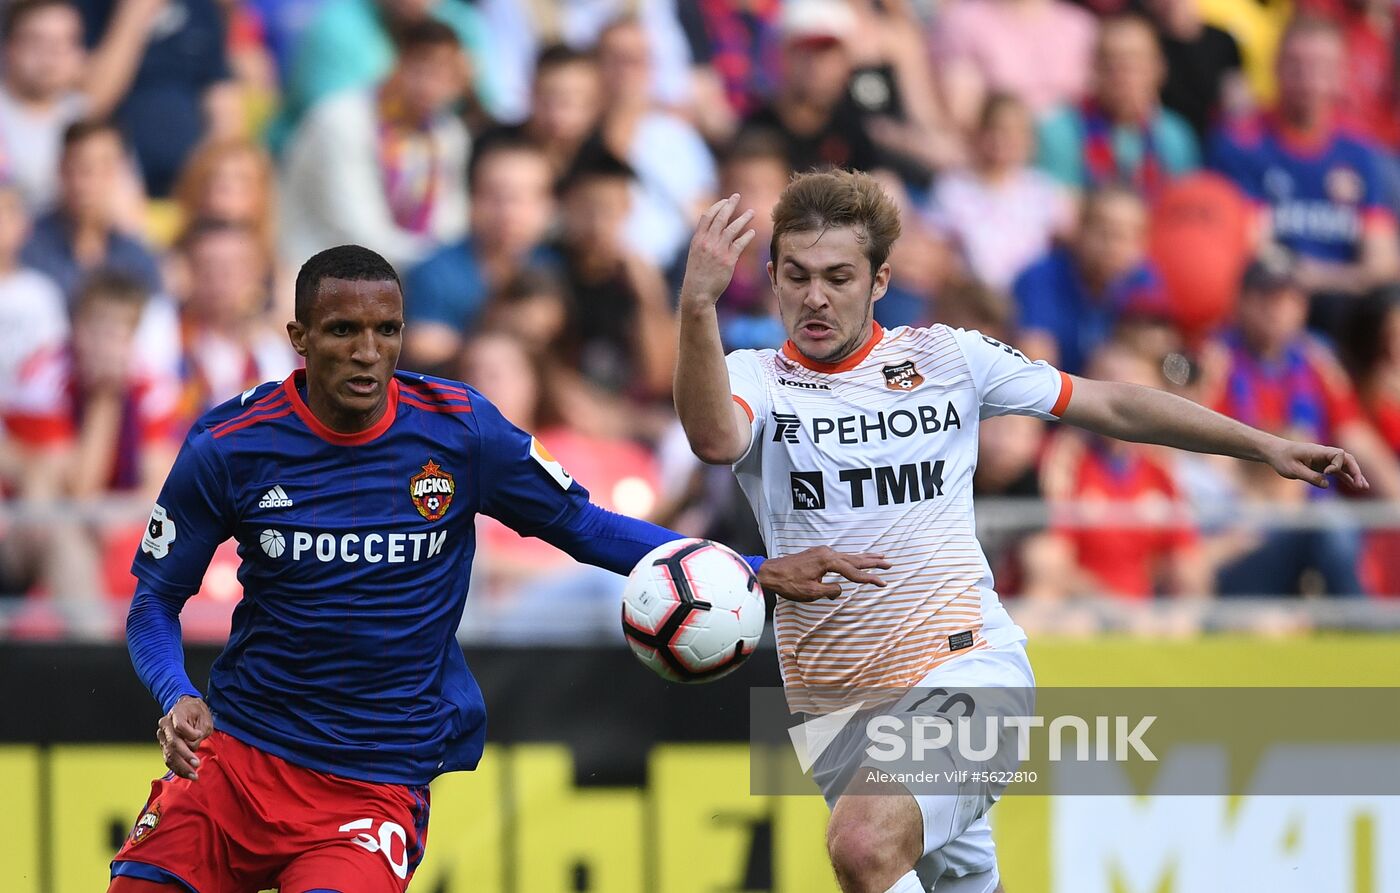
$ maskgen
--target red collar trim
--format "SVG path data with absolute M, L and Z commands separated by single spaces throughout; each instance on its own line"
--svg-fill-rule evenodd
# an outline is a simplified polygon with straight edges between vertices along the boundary
M 782 352 L 789 359 L 813 371 L 828 374 L 840 373 L 853 369 L 865 360 L 884 335 L 884 330 L 878 322 L 872 320 L 872 332 L 868 339 L 857 351 L 838 363 L 824 363 L 813 360 L 805 356 L 790 339 L 783 345 Z
M 399 401 L 399 383 L 395 377 L 389 381 L 386 410 L 379 420 L 363 431 L 351 433 L 336 432 L 318 419 L 303 400 L 298 388 L 305 384 L 306 374 L 305 369 L 297 369 L 284 380 L 283 388 L 295 413 L 312 432 L 329 443 L 340 446 L 354 446 L 369 443 L 385 432 L 394 422 Z
M 1305 130 L 1292 125 L 1285 120 L 1280 112 L 1276 111 L 1270 115 L 1270 121 L 1280 143 L 1291 152 L 1305 158 L 1311 158 L 1321 155 L 1328 147 L 1336 135 L 1338 129 L 1334 119 L 1330 118 L 1309 129 Z

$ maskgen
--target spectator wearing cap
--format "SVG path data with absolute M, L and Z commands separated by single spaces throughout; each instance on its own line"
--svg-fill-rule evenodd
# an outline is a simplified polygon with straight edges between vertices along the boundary
M 1400 465 L 1362 414 L 1350 379 L 1329 349 L 1305 330 L 1308 303 L 1293 256 L 1275 248 L 1252 263 L 1244 274 L 1234 328 L 1221 338 L 1225 361 L 1206 386 L 1207 404 L 1227 415 L 1277 435 L 1336 444 L 1353 453 L 1366 469 L 1376 497 L 1393 499 L 1400 494 Z M 1341 524 L 1318 530 L 1266 530 L 1257 548 L 1223 568 L 1219 579 L 1221 593 L 1297 592 L 1301 574 L 1310 567 L 1324 576 L 1328 593 L 1354 595 L 1362 590 L 1355 571 L 1360 541 L 1356 531 Z M 1286 501 L 1326 499 L 1328 491 L 1305 492 L 1302 488 L 1277 485 L 1243 465 L 1240 472 L 1247 476 L 1243 492 L 1259 498 Z
M 867 131 L 867 115 L 851 98 L 847 89 L 853 70 L 852 50 L 848 43 L 857 28 L 856 14 L 845 0 L 795 0 L 782 6 L 782 76 L 775 97 L 744 120 L 742 130 L 763 129 L 779 134 L 786 146 L 789 164 L 794 171 L 833 167 L 868 171 L 881 165 L 882 158 Z
M 323 100 L 342 91 L 366 89 L 383 80 L 394 69 L 397 53 L 394 35 L 425 21 L 438 21 L 450 27 L 473 61 L 473 83 L 478 101 L 489 110 L 495 111 L 494 78 L 486 30 L 475 5 L 451 0 L 311 0 L 317 8 L 291 48 L 281 112 L 271 131 L 273 146 L 282 147 L 300 123 L 302 118 Z M 259 0 L 259 6 L 270 6 L 282 12 L 296 3 L 307 4 L 307 0 Z
M 1163 56 L 1150 24 L 1136 15 L 1121 15 L 1102 23 L 1094 52 L 1091 96 L 1077 105 L 1064 106 L 1043 121 L 1040 133 L 1038 165 L 1070 188 L 1084 189 L 1107 184 L 1128 184 L 1151 199 L 1170 179 L 1199 167 L 1199 149 L 1190 125 L 1177 114 L 1163 107 L 1158 94 L 1167 73 Z
M 1315 19 L 1295 19 L 1282 38 L 1277 64 L 1278 102 L 1272 110 L 1218 131 L 1209 150 L 1209 162 L 1270 212 L 1272 238 L 1298 256 L 1296 274 L 1299 287 L 1308 294 L 1357 295 L 1400 275 L 1400 255 L 1394 215 L 1384 206 L 1384 182 L 1374 144 L 1346 129 L 1341 119 L 1345 46 L 1334 25 Z M 1337 320 L 1321 319 L 1325 327 L 1339 331 Z M 1333 309 L 1346 307 L 1345 302 L 1333 302 Z
M 282 251 L 294 261 L 343 242 L 370 245 L 403 270 L 440 244 L 461 235 L 467 220 L 465 176 L 470 140 L 466 128 L 452 110 L 468 84 L 467 64 L 454 30 L 431 18 L 403 31 L 399 36 L 400 58 L 387 80 L 374 89 L 349 91 L 327 99 L 306 117 L 287 151 L 280 192 L 284 198 L 281 225 Z
M 406 325 L 404 347 L 405 365 L 423 371 L 446 370 L 460 350 L 463 338 L 477 327 L 486 304 L 527 269 L 545 270 L 559 267 L 558 255 L 542 246 L 557 208 L 553 193 L 554 176 L 548 156 L 535 144 L 520 138 L 501 138 L 479 145 L 470 163 L 470 233 L 436 250 L 409 270 L 404 280 Z
M 1022 99 L 1037 118 L 1060 105 L 1078 103 L 1089 90 L 1092 52 L 1097 26 L 1094 16 L 1082 8 L 1063 0 L 951 0 L 939 13 L 932 39 L 942 87 L 954 120 L 966 130 L 972 130 L 989 93 L 1008 93 Z
M 83 116 L 88 103 L 81 89 L 84 66 L 83 25 L 77 9 L 66 0 L 18 0 L 7 5 L 0 26 L 0 49 L 4 50 L 0 70 L 0 142 L 4 147 L 0 170 L 18 186 L 31 214 L 47 212 L 57 199 L 59 159 L 63 132 L 67 126 Z
M 1084 202 L 1077 232 L 1068 244 L 1056 247 L 1024 270 L 1015 280 L 1012 290 L 1019 309 L 1020 345 L 1031 357 L 1048 360 L 1069 373 L 1080 374 L 1093 350 L 1108 340 L 1118 322 L 1132 315 L 1163 316 L 1169 312 L 1159 275 L 1146 258 L 1147 209 L 1139 195 L 1122 187 L 1105 187 L 1091 193 Z
M 685 119 L 657 105 L 648 88 L 651 81 L 651 58 L 647 32 L 638 18 L 625 17 L 608 25 L 599 37 L 597 56 L 605 103 L 598 137 L 611 153 L 625 160 L 638 175 L 638 189 L 626 227 L 626 241 L 644 258 L 665 270 L 671 267 L 689 241 L 695 221 L 713 200 L 717 182 L 715 161 L 701 134 Z

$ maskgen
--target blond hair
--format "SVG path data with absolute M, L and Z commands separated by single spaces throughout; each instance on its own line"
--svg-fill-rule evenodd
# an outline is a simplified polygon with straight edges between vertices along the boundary
M 791 180 L 772 211 L 773 230 L 769 254 L 777 262 L 779 240 L 785 234 L 795 232 L 822 232 L 831 228 L 852 227 L 864 248 L 873 276 L 885 262 L 901 231 L 898 207 L 873 176 L 865 173 L 836 169 L 799 174 Z

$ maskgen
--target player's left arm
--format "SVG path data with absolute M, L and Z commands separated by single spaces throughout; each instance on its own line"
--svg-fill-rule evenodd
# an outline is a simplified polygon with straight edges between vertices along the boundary
M 1151 443 L 1202 453 L 1212 453 L 1269 464 L 1281 477 L 1305 481 L 1322 489 L 1328 486 L 1327 475 L 1336 474 L 1353 487 L 1364 490 L 1370 487 L 1353 455 L 1339 447 L 1293 441 L 1263 432 L 1168 392 L 1127 383 L 1100 381 L 1070 375 L 1072 390 L 1060 417 L 1065 422 L 1101 435 L 1132 442 Z

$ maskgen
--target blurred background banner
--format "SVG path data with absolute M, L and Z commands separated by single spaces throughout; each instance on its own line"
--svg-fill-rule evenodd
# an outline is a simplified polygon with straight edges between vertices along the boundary
M 446 775 L 433 785 L 433 822 L 427 858 L 415 879 L 414 890 L 466 893 L 821 891 L 836 890 L 823 852 L 826 807 L 817 796 L 752 796 L 749 783 L 748 702 L 750 687 L 776 683 L 776 661 L 764 651 L 730 678 L 706 687 L 664 684 L 618 648 L 467 648 L 467 657 L 487 696 L 493 742 L 477 772 Z M 993 812 L 1005 883 L 1028 893 L 1107 893 L 1236 889 L 1251 879 L 1267 879 L 1273 891 L 1360 893 L 1400 892 L 1400 798 L 1377 793 L 1330 796 L 1006 796 Z M 0 648 L 2 678 L 41 681 L 0 689 L 0 759 L 6 791 L 0 817 L 0 878 L 7 893 L 75 893 L 101 888 L 114 845 L 130 831 L 161 761 L 151 734 L 158 712 L 126 669 L 125 651 L 115 646 L 9 645 Z M 1121 695 L 1182 680 L 1228 692 L 1230 686 L 1347 687 L 1395 676 L 1400 637 L 1335 635 L 1279 642 L 1233 637 L 1171 642 L 1112 636 L 1092 642 L 1041 640 L 1030 649 L 1042 686 L 1076 686 L 1101 681 L 1107 667 L 1122 685 Z M 214 655 L 212 648 L 190 648 L 194 678 L 201 679 Z M 1314 719 L 1319 711 L 1301 707 L 1298 715 Z

